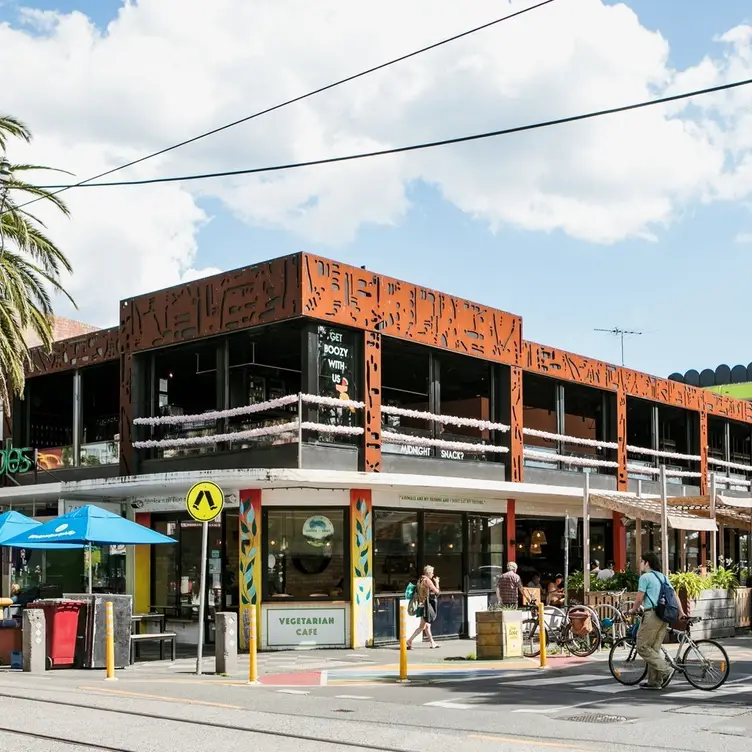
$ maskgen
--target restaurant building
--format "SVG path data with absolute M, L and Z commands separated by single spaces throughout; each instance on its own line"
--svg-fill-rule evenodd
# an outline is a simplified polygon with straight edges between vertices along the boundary
M 446 637 L 473 633 L 475 611 L 486 608 L 496 580 L 508 561 L 516 560 L 524 577 L 563 570 L 565 515 L 582 519 L 585 473 L 591 488 L 607 493 L 658 494 L 660 466 L 665 464 L 672 497 L 706 494 L 711 471 L 720 489 L 744 492 L 752 478 L 752 404 L 681 383 L 654 377 L 524 340 L 521 317 L 311 254 L 295 254 L 120 302 L 120 326 L 57 342 L 50 354 L 35 348 L 24 397 L 3 420 L 4 455 L 0 504 L 44 520 L 85 502 L 106 506 L 177 540 L 176 546 L 108 547 L 93 552 L 95 590 L 134 593 L 136 611 L 165 611 L 169 627 L 188 643 L 197 639 L 200 527 L 185 513 L 184 494 L 197 480 L 212 479 L 226 492 L 225 511 L 210 525 L 206 630 L 210 640 L 216 611 L 237 611 L 245 624 L 251 609 L 258 611 L 261 647 L 358 646 L 395 640 L 404 587 L 430 562 L 442 579 L 435 634 Z M 636 524 L 619 513 L 592 507 L 589 558 L 635 568 L 637 553 L 661 545 L 652 523 Z M 3 584 L 40 582 L 63 591 L 81 590 L 84 552 L 26 552 L 4 553 Z M 675 530 L 668 541 L 672 563 L 696 566 L 708 560 L 708 533 Z M 729 527 L 720 533 L 726 556 L 745 557 L 747 532 Z M 571 545 L 572 570 L 583 567 L 582 536 Z

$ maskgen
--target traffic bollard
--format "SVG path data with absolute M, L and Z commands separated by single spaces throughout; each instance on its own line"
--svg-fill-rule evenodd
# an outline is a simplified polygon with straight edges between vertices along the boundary
M 547 668 L 547 656 L 546 652 L 547 648 L 546 641 L 545 616 L 545 608 L 543 603 L 539 603 L 538 608 L 538 621 L 540 648 L 540 668 Z
M 254 605 L 249 611 L 249 633 L 248 637 L 249 657 L 249 684 L 258 684 L 257 649 L 257 617 L 256 608 Z
M 408 682 L 407 644 L 407 605 L 400 605 L 400 652 L 399 675 L 399 682 L 404 683 Z
M 105 625 L 106 647 L 106 681 L 112 681 L 116 680 L 115 673 L 115 656 L 114 633 L 114 626 L 113 603 L 109 601 L 105 605 Z

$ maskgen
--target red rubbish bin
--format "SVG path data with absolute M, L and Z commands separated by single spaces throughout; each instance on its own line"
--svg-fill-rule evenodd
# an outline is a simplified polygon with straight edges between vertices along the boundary
M 28 604 L 26 608 L 43 610 L 45 614 L 46 630 L 47 664 L 49 668 L 74 665 L 77 639 L 79 616 L 80 610 L 84 606 L 83 602 L 64 599 L 51 599 Z

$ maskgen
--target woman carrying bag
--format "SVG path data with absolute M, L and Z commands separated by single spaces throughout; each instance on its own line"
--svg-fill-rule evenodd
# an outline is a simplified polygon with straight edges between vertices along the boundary
M 428 564 L 424 569 L 423 573 L 416 586 L 421 619 L 419 626 L 407 641 L 407 649 L 411 650 L 413 640 L 420 634 L 425 632 L 431 643 L 430 648 L 435 649 L 439 647 L 434 640 L 431 630 L 431 625 L 436 618 L 438 602 L 439 588 L 439 578 L 434 575 L 434 568 Z

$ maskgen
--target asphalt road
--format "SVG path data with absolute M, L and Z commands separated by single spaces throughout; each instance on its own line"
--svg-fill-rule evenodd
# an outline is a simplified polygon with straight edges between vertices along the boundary
M 42 676 L 0 675 L 0 749 L 60 751 L 100 749 L 121 752 L 171 751 L 192 752 L 245 748 L 265 752 L 293 746 L 296 752 L 370 749 L 404 751 L 456 748 L 464 752 L 582 750 L 589 752 L 625 752 L 671 750 L 748 752 L 752 730 L 752 659 L 734 662 L 728 685 L 713 693 L 698 692 L 678 678 L 664 694 L 625 688 L 613 681 L 603 660 L 563 672 L 523 671 L 467 681 L 449 679 L 432 684 L 357 684 L 300 688 L 244 685 L 212 679 L 195 680 L 187 676 L 161 680 L 132 677 L 106 684 L 98 674 L 85 681 L 66 678 L 64 672 Z

